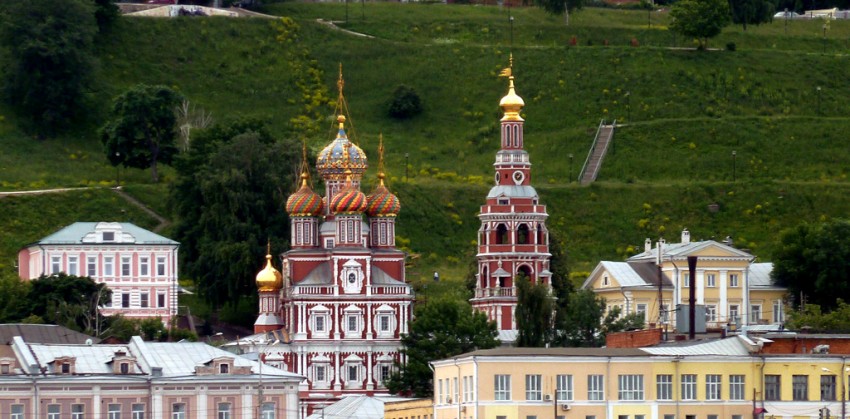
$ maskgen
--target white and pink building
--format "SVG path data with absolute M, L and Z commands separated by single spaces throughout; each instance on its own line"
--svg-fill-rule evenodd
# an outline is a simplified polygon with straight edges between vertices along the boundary
M 105 284 L 112 292 L 112 300 L 100 309 L 104 316 L 120 314 L 128 318 L 159 318 L 167 325 L 177 313 L 178 242 L 159 235 L 130 223 L 108 222 L 77 222 L 21 249 L 18 255 L 19 274 L 22 279 L 29 280 L 62 272 L 70 275 L 91 277 L 95 282 Z

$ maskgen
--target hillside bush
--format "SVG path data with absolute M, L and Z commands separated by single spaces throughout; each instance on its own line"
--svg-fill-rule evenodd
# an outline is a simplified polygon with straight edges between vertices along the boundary
M 408 119 L 414 117 L 422 112 L 421 100 L 417 92 L 411 87 L 404 85 L 400 85 L 395 90 L 388 106 L 388 115 L 397 119 Z

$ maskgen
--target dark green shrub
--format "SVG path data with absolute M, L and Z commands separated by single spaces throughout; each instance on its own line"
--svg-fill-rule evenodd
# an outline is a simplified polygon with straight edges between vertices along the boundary
M 734 42 L 728 42 L 726 45 L 726 50 L 729 51 L 736 51 L 736 43 Z
M 394 92 L 391 101 L 389 102 L 388 111 L 389 116 L 398 119 L 407 119 L 416 116 L 422 112 L 422 107 L 420 97 L 413 88 L 405 85 L 400 85 Z

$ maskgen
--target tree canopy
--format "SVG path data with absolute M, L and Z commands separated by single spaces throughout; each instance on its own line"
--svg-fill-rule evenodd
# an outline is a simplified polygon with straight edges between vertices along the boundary
M 495 323 L 488 321 L 484 313 L 474 311 L 466 300 L 453 296 L 443 296 L 429 300 L 426 304 L 416 306 L 414 319 L 410 324 L 409 333 L 402 336 L 403 352 L 407 357 L 407 364 L 397 366 L 387 385 L 388 389 L 395 394 L 402 394 L 417 397 L 429 397 L 433 391 L 433 374 L 428 364 L 432 360 L 443 359 L 471 351 L 496 347 L 499 343 L 497 339 L 498 334 Z
M 787 287 L 793 300 L 794 307 L 801 307 L 801 294 L 808 304 L 818 304 L 825 312 L 837 307 L 836 297 L 850 295 L 850 220 L 834 220 L 828 222 L 812 224 L 805 223 L 782 233 L 780 249 L 775 253 L 772 275 L 773 282 L 781 286 Z
M 94 282 L 90 277 L 81 277 L 59 273 L 47 276 L 43 275 L 36 279 L 31 281 L 27 298 L 29 315 L 37 316 L 49 323 L 60 325 L 85 333 L 94 334 L 98 331 L 101 320 L 98 307 L 107 303 L 111 298 L 111 291 L 104 284 Z
M 685 36 L 698 39 L 700 49 L 707 48 L 708 40 L 720 34 L 723 28 L 729 23 L 730 13 L 727 0 L 680 0 L 671 7 L 670 15 L 671 19 L 670 29 Z
M 550 293 L 550 287 L 543 283 L 534 284 L 524 275 L 519 275 L 515 278 L 517 291 L 517 305 L 515 313 L 516 326 L 518 333 L 516 345 L 520 347 L 543 347 L 552 341 L 553 316 L 554 312 L 553 299 Z
M 830 312 L 824 313 L 818 304 L 808 304 L 799 311 L 793 311 L 789 313 L 786 323 L 786 327 L 791 330 L 801 330 L 805 327 L 812 333 L 850 333 L 850 305 L 839 298 L 835 300 L 836 305 Z
M 557 15 L 564 14 L 566 24 L 569 25 L 569 15 L 570 13 L 580 9 L 584 6 L 585 0 L 534 0 L 535 5 L 543 9 L 551 14 Z
M 733 23 L 741 25 L 746 32 L 747 25 L 758 25 L 762 23 L 766 23 L 772 21 L 775 10 L 775 2 L 770 0 L 729 0 L 729 6 L 731 13 Z
M 604 345 L 607 333 L 643 328 L 644 324 L 642 314 L 634 313 L 623 316 L 620 308 L 615 306 L 606 312 L 606 301 L 589 289 L 578 290 L 573 296 L 567 309 L 567 314 L 563 332 L 565 333 L 564 341 L 565 346 L 578 347 L 598 347 Z
M 4 0 L 0 5 L 0 43 L 9 50 L 4 91 L 7 101 L 31 123 L 32 130 L 42 137 L 52 135 L 57 131 L 68 128 L 73 121 L 86 114 L 89 92 L 94 81 L 95 58 L 92 52 L 94 37 L 98 30 L 94 12 L 94 3 L 90 0 Z
M 178 149 L 175 142 L 177 136 L 176 117 L 176 109 L 182 100 L 182 96 L 166 86 L 151 86 L 139 84 L 116 98 L 111 113 L 111 118 L 99 133 L 108 159 L 115 166 L 121 163 L 124 167 L 145 168 L 150 167 L 153 182 L 158 182 L 157 163 L 170 164 Z

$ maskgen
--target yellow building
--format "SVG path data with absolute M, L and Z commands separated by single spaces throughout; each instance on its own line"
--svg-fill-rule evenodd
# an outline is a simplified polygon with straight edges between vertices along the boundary
M 835 372 L 850 370 L 841 355 L 759 355 L 760 344 L 743 335 L 720 340 L 638 349 L 587 348 L 501 348 L 474 352 L 434 362 L 434 419 L 686 419 L 817 418 L 821 408 L 829 408 L 833 417 L 843 417 L 848 377 Z
M 388 402 L 384 403 L 384 419 L 432 419 L 433 411 L 433 399 L 410 399 Z
M 755 257 L 747 252 L 713 240 L 691 242 L 689 231 L 683 230 L 680 243 L 666 243 L 662 240 L 654 247 L 648 238 L 643 252 L 630 258 L 625 262 L 604 261 L 599 263 L 583 285 L 605 298 L 608 308 L 619 306 L 624 314 L 635 313 L 644 313 L 647 326 L 668 325 L 676 327 L 677 306 L 686 315 L 690 289 L 694 284 L 696 304 L 704 307 L 706 328 L 711 329 L 739 326 L 782 323 L 784 319 L 784 299 L 787 289 L 773 285 L 770 279 L 772 263 L 754 263 Z M 690 277 L 687 260 L 688 256 L 698 256 L 694 282 Z M 659 291 L 659 276 L 662 284 Z M 659 292 L 661 303 L 659 312 Z

